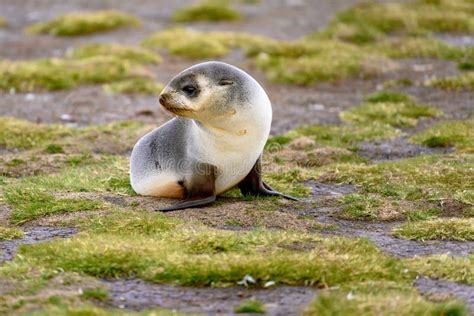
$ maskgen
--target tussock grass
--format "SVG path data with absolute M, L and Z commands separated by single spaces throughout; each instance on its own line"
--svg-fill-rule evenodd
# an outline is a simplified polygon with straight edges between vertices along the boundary
M 222 0 L 207 0 L 195 5 L 185 7 L 176 11 L 172 16 L 172 20 L 175 22 L 184 22 L 207 21 L 211 21 L 215 22 L 222 21 L 233 21 L 240 20 L 242 17 L 240 13 L 229 5 L 228 1 Z
M 138 93 L 143 94 L 158 95 L 163 90 L 164 86 L 161 84 L 150 78 L 134 78 L 120 81 L 119 81 L 104 85 L 105 91 L 115 93 L 120 93 L 131 94 Z
M 353 45 L 346 44 L 338 41 L 306 41 L 302 40 L 291 42 L 277 41 L 267 37 L 235 32 L 201 32 L 182 29 L 171 29 L 155 33 L 141 43 L 146 47 L 152 48 L 154 47 L 166 49 L 172 54 L 193 59 L 214 58 L 226 55 L 231 49 L 238 48 L 244 49 L 248 57 L 255 61 L 257 68 L 265 72 L 269 79 L 279 82 L 297 84 L 310 84 L 321 81 L 334 81 L 360 74 L 367 76 L 371 76 L 392 67 L 387 59 L 370 54 Z M 367 66 L 374 63 L 378 64 L 377 68 Z
M 460 120 L 441 122 L 428 127 L 411 137 L 411 141 L 425 145 L 429 147 L 448 147 L 453 146 L 460 152 L 474 152 L 474 119 L 468 119 L 466 120 Z
M 74 129 L 65 127 L 61 125 L 51 125 L 34 123 L 24 120 L 8 117 L 0 117 L 0 146 L 8 148 L 29 149 L 44 149 L 48 152 L 55 151 L 53 152 L 61 151 L 68 153 L 79 154 L 83 155 L 92 152 L 96 152 L 113 154 L 122 153 L 131 149 L 138 138 L 138 136 L 149 129 L 142 124 L 137 122 L 123 121 L 118 121 L 111 124 Z M 73 159 L 74 155 L 69 158 Z
M 474 91 L 474 71 L 469 71 L 455 76 L 451 76 L 442 78 L 436 78 L 425 81 L 425 85 L 442 89 L 447 90 L 463 90 Z
M 14 227 L 9 227 L 1 226 L 0 224 L 0 241 L 16 239 L 21 238 L 24 236 L 24 232 Z
M 410 35 L 425 35 L 431 32 L 472 32 L 474 29 L 474 23 L 472 19 L 474 15 L 474 7 L 470 1 L 462 0 L 456 0 L 452 1 L 420 1 L 404 3 L 389 3 L 385 4 L 373 3 L 364 3 L 353 6 L 337 14 L 330 24 L 328 28 L 316 36 L 334 38 L 359 44 L 365 44 L 379 40 L 392 33 Z
M 340 164 L 330 169 L 326 166 L 326 171 L 319 170 L 317 174 L 322 174 L 321 180 L 359 185 L 363 193 L 376 193 L 382 196 L 399 198 L 409 200 L 431 199 L 435 200 L 448 199 L 454 199 L 463 203 L 474 204 L 474 189 L 471 185 L 474 181 L 473 175 L 470 170 L 474 165 L 474 157 L 470 155 L 440 155 L 422 156 L 391 162 L 385 162 L 373 165 Z
M 21 148 L 23 149 L 35 147 L 41 147 L 57 139 L 73 134 L 73 132 L 69 129 L 59 125 L 53 125 L 37 124 L 26 121 L 8 117 L 0 117 L 0 146 L 8 148 Z
M 4 193 L 4 197 L 7 203 L 14 209 L 10 217 L 11 222 L 15 224 L 20 224 L 41 217 L 53 214 L 80 211 L 85 211 L 94 209 L 98 209 L 102 206 L 100 202 L 86 199 L 58 199 L 50 194 L 33 189 L 28 191 L 13 188 L 8 190 Z
M 291 131 L 284 135 L 277 136 L 270 138 L 267 144 L 267 149 L 271 149 L 276 146 L 287 144 L 301 136 L 305 136 L 314 140 L 316 145 L 320 145 L 336 147 L 342 147 L 355 150 L 358 142 L 385 139 L 389 139 L 400 135 L 400 131 L 386 124 L 376 122 L 371 124 L 337 125 L 312 125 L 299 128 Z
M 374 52 L 380 53 L 385 55 L 388 57 L 397 59 L 420 58 L 433 58 L 460 61 L 469 60 L 474 58 L 474 48 L 468 46 L 466 47 L 462 47 L 450 45 L 442 41 L 430 38 L 416 37 L 397 37 L 393 38 L 388 38 L 374 44 L 373 47 Z
M 157 64 L 161 62 L 163 58 L 154 52 L 142 47 L 129 46 L 111 43 L 106 44 L 100 43 L 95 43 L 91 44 L 85 44 L 78 47 L 67 53 L 67 57 L 75 59 L 82 59 L 100 56 L 112 56 L 117 58 L 123 60 L 145 64 Z
M 148 38 L 143 41 L 142 46 L 150 48 L 162 48 L 168 50 L 170 54 L 181 56 L 193 59 L 197 59 L 219 57 L 227 54 L 233 48 L 241 48 L 247 51 L 247 55 L 255 55 L 262 49 L 266 47 L 278 45 L 278 42 L 267 37 L 237 32 L 202 32 L 181 28 L 173 28 L 154 33 Z
M 51 269 L 61 268 L 67 271 L 74 271 L 98 277 L 115 277 L 135 275 L 146 280 L 187 285 L 219 285 L 234 284 L 247 274 L 251 275 L 261 284 L 273 279 L 276 283 L 329 285 L 367 279 L 405 279 L 396 260 L 383 255 L 371 244 L 364 240 L 351 240 L 337 237 L 325 238 L 309 235 L 284 232 L 268 232 L 264 231 L 238 232 L 215 231 L 202 228 L 205 230 L 185 229 L 159 234 L 153 237 L 137 236 L 133 238 L 113 234 L 81 234 L 69 240 L 58 240 L 33 246 L 23 246 L 20 250 L 21 255 L 15 259 L 16 264 L 24 264 Z M 307 245 L 311 250 L 302 252 L 289 246 Z M 266 256 L 261 255 L 262 248 L 266 252 Z
M 394 229 L 393 233 L 395 236 L 411 240 L 447 240 L 470 241 L 474 241 L 474 219 L 470 218 L 464 219 L 459 219 L 455 218 L 449 219 L 441 218 L 443 219 L 436 219 L 424 221 L 420 221 L 408 223 Z
M 25 61 L 0 61 L 0 90 L 23 92 L 28 92 L 46 90 L 56 90 L 69 89 L 79 85 L 90 84 L 99 84 L 116 81 L 124 80 L 136 77 L 150 77 L 150 73 L 144 68 L 138 65 L 113 57 L 98 56 L 96 57 L 78 60 L 68 59 L 48 59 Z
M 448 254 L 444 254 L 409 258 L 410 259 L 404 259 L 404 263 L 410 270 L 418 273 L 419 274 L 434 278 L 438 278 L 450 280 L 456 282 L 474 285 L 474 254 L 472 253 L 466 257 L 453 257 Z
M 84 35 L 99 32 L 108 31 L 123 27 L 132 27 L 137 26 L 141 23 L 137 18 L 122 12 L 113 10 L 106 10 L 104 11 L 87 12 L 77 13 L 72 13 L 57 17 L 50 21 L 33 24 L 27 28 L 27 33 L 38 34 L 43 33 L 58 36 L 73 36 Z
M 436 117 L 442 115 L 441 111 L 427 105 L 422 105 L 417 103 L 407 95 L 385 91 L 374 94 L 368 97 L 366 102 L 359 106 L 340 113 L 340 118 L 344 121 L 354 123 L 368 123 L 376 121 L 384 124 L 388 124 L 394 127 L 398 127 L 413 126 L 417 124 L 420 117 Z
M 432 315 L 467 315 L 468 313 L 465 307 L 459 302 L 453 300 L 449 300 L 445 302 L 432 302 L 424 298 L 414 289 L 405 285 L 393 282 L 376 282 L 368 281 L 357 284 L 351 285 L 336 289 L 332 289 L 321 291 L 305 310 L 304 315 L 320 315 L 324 316 L 335 315 L 354 315 L 358 314 L 365 315 L 423 315 L 427 314 Z

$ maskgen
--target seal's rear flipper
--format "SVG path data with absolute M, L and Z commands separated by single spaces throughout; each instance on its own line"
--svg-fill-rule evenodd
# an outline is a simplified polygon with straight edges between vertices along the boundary
M 279 196 L 291 200 L 298 201 L 298 199 L 294 197 L 281 193 L 275 190 L 265 183 L 263 181 L 261 175 L 261 158 L 259 158 L 252 169 L 249 173 L 238 185 L 240 190 L 243 195 L 268 196 Z
M 166 212 L 190 208 L 203 207 L 212 204 L 216 199 L 215 189 L 216 167 L 212 165 L 204 163 L 197 163 L 194 167 L 192 178 L 187 181 L 180 182 L 184 189 L 186 200 L 176 204 L 158 209 L 157 211 Z

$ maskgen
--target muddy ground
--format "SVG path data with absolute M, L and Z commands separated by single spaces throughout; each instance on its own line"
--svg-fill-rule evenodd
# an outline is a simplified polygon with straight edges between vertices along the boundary
M 156 0 L 115 1 L 103 0 L 99 1 L 73 0 L 63 1 L 41 0 L 0 0 L 0 14 L 8 18 L 8 28 L 0 28 L 0 59 L 26 59 L 42 57 L 61 56 L 70 48 L 85 42 L 113 42 L 125 44 L 136 44 L 153 32 L 170 26 L 169 17 L 175 9 L 191 2 L 187 0 L 174 1 Z M 434 75 L 442 76 L 456 74 L 456 66 L 453 62 L 429 59 L 401 61 L 399 69 L 376 79 L 365 80 L 357 78 L 331 84 L 327 83 L 304 87 L 272 83 L 247 63 L 242 52 L 236 51 L 220 60 L 240 66 L 262 83 L 273 104 L 272 134 L 279 134 L 299 126 L 315 123 L 340 123 L 338 113 L 361 102 L 364 96 L 379 89 L 382 83 L 394 79 L 410 79 L 416 83 Z M 185 312 L 211 314 L 232 314 L 233 308 L 249 298 L 255 297 L 268 305 L 268 315 L 287 315 L 300 313 L 299 307 L 306 305 L 317 293 L 312 287 L 279 286 L 274 288 L 249 290 L 244 287 L 219 289 L 209 288 L 188 288 L 151 284 L 135 279 L 103 280 L 111 294 L 109 300 L 101 304 L 125 309 L 136 310 L 157 306 Z M 156 96 L 106 94 L 100 86 L 86 86 L 69 91 L 23 94 L 0 93 L 0 116 L 11 116 L 37 122 L 66 124 L 70 126 L 92 125 L 130 119 L 158 125 L 171 118 L 159 107 Z M 447 253 L 457 256 L 465 256 L 474 249 L 474 242 L 435 241 L 425 242 L 403 240 L 393 237 L 389 231 L 401 222 L 361 222 L 339 219 L 333 215 L 338 210 L 330 206 L 313 207 L 312 202 L 356 192 L 357 188 L 347 185 L 331 185 L 313 181 L 308 183 L 314 191 L 300 209 L 284 208 L 280 224 L 289 223 L 299 216 L 312 216 L 318 222 L 337 225 L 337 229 L 323 230 L 323 233 L 368 238 L 385 252 L 396 257 L 412 257 L 416 255 Z M 360 0 L 264 0 L 262 5 L 242 4 L 236 5 L 245 16 L 245 21 L 234 23 L 219 23 L 219 30 L 243 31 L 283 39 L 293 39 L 321 29 L 337 11 Z M 25 35 L 22 30 L 26 25 L 72 11 L 110 8 L 122 10 L 138 16 L 143 22 L 143 27 L 135 29 L 124 29 L 95 35 L 64 38 Z M 474 111 L 474 94 L 470 92 L 452 92 L 417 86 L 398 88 L 416 97 L 419 101 L 429 103 L 443 110 L 446 114 L 445 119 L 469 117 Z M 385 161 L 439 152 L 448 152 L 453 149 L 433 149 L 407 143 L 405 137 L 383 142 L 365 143 L 360 147 L 359 154 L 373 161 Z M 70 228 L 54 228 L 40 222 L 31 224 L 25 228 L 26 238 L 0 242 L 0 261 L 11 260 L 18 245 L 25 243 L 35 243 L 54 238 L 66 238 L 78 231 Z M 463 300 L 474 309 L 474 287 L 422 277 L 413 282 L 425 295 L 439 294 L 453 295 Z M 165 62 L 153 68 L 159 81 L 166 83 L 178 72 L 195 62 L 163 54 Z M 214 209 L 205 208 L 201 210 L 187 210 L 176 217 L 191 218 L 219 218 Z M 460 45 L 473 44 L 472 37 L 442 35 L 442 39 Z M 215 30 L 216 25 L 211 23 L 197 23 L 190 27 L 201 30 Z M 235 227 L 209 219 L 222 229 L 247 229 L 241 226 Z M 405 131 L 409 134 L 433 123 L 433 119 Z M 125 198 L 118 196 L 115 201 L 119 203 Z M 238 211 L 240 205 L 234 205 L 232 211 Z M 114 200 L 111 193 L 108 198 Z M 0 207 L 1 212 L 8 212 Z

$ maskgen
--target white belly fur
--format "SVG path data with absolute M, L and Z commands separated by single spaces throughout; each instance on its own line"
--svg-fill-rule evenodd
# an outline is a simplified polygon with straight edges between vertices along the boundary
M 137 194 L 148 196 L 152 196 L 168 198 L 183 198 L 183 187 L 178 184 L 178 176 L 168 173 L 161 173 L 159 174 L 153 174 L 143 178 L 136 182 L 137 183 L 132 182 L 132 187 Z

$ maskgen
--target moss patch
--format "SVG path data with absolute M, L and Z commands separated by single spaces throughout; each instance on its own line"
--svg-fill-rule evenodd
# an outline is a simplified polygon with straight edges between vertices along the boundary
M 433 117 L 440 116 L 442 112 L 430 106 L 418 104 L 410 97 L 403 94 L 384 91 L 372 95 L 367 98 L 367 102 L 359 106 L 340 113 L 341 119 L 347 122 L 356 123 L 369 123 L 375 121 L 397 127 L 413 126 L 417 124 L 419 118 L 424 117 Z
M 109 10 L 107 11 L 101 11 L 77 13 L 72 13 L 57 17 L 51 21 L 34 24 L 27 28 L 27 32 L 35 34 L 43 33 L 58 36 L 71 36 L 84 35 L 99 32 L 107 31 L 123 27 L 132 26 L 138 26 L 140 23 L 138 19 L 120 11 Z
M 466 120 L 461 120 L 441 122 L 431 126 L 411 137 L 411 141 L 425 145 L 429 147 L 446 147 L 455 146 L 458 151 L 463 152 L 474 152 L 474 119 L 470 119 Z
M 183 22 L 206 21 L 233 21 L 241 19 L 241 16 L 239 12 L 232 8 L 230 6 L 228 2 L 224 0 L 208 0 L 196 5 L 185 7 L 173 13 L 172 18 L 173 22 Z
M 438 78 L 427 80 L 425 83 L 427 86 L 439 88 L 447 90 L 467 90 L 471 91 L 474 90 L 474 72 L 470 71 L 468 72 L 462 73 L 456 76 L 452 76 L 443 78 Z
M 420 221 L 408 223 L 396 228 L 393 232 L 395 236 L 412 240 L 447 240 L 470 241 L 474 241 L 474 219 L 469 218 L 467 219 L 461 219 L 454 218 L 450 219 L 437 219 L 425 221 Z
M 22 238 L 24 235 L 23 231 L 13 227 L 8 227 L 0 226 L 0 241 L 9 240 L 20 238 Z
M 445 254 L 417 257 L 403 260 L 410 270 L 429 277 L 447 279 L 452 281 L 474 285 L 474 254 L 471 253 L 468 257 L 455 257 Z
M 145 48 L 110 43 L 108 44 L 94 43 L 92 44 L 86 44 L 74 49 L 67 54 L 67 57 L 77 59 L 82 59 L 100 56 L 112 56 L 117 58 L 123 60 L 145 64 L 159 64 L 162 60 L 161 56 Z
M 235 313 L 252 313 L 261 314 L 265 313 L 265 308 L 262 302 L 258 300 L 254 299 L 252 299 L 246 301 L 239 306 L 235 308 Z
M 357 314 L 370 315 L 423 315 L 427 314 L 432 315 L 467 315 L 468 313 L 465 307 L 460 303 L 452 300 L 445 302 L 437 303 L 426 300 L 412 288 L 405 285 L 392 282 L 373 282 L 369 281 L 367 282 L 350 286 L 345 286 L 339 289 L 333 289 L 321 291 L 305 310 L 305 315 L 353 315 Z

